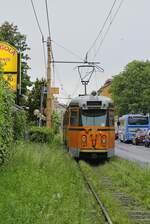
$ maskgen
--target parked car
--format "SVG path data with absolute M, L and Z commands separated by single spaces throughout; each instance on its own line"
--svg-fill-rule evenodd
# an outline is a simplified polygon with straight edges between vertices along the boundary
M 144 131 L 139 130 L 139 132 L 138 130 L 133 138 L 132 143 L 135 145 L 139 145 L 137 144 L 143 143 L 144 145 L 145 141 L 146 132 Z
M 150 147 L 150 130 L 148 130 L 145 136 L 145 142 L 144 143 L 145 147 Z

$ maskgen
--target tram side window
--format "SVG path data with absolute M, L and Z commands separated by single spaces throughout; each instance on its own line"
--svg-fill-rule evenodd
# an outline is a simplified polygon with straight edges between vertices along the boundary
M 108 114 L 109 120 L 109 126 L 114 126 L 114 111 L 110 110 Z
M 74 126 L 78 126 L 78 112 L 76 111 L 71 111 L 70 116 L 70 125 Z
M 64 126 L 68 125 L 68 115 L 67 111 L 64 115 L 63 124 Z

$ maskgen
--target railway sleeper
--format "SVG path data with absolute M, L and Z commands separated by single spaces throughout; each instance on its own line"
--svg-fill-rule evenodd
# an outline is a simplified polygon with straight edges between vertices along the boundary
M 111 191 L 114 196 L 118 198 L 118 199 L 121 203 L 126 209 L 129 216 L 135 223 L 136 224 L 144 224 L 150 223 L 150 213 L 149 211 L 145 211 L 140 209 L 137 209 L 141 207 L 139 203 L 134 199 L 132 199 L 128 196 L 127 196 L 122 192 L 114 192 L 115 190 L 115 188 L 113 188 L 112 184 L 109 179 L 106 178 L 108 177 L 104 177 L 103 180 L 104 180 L 103 183 L 106 188 Z

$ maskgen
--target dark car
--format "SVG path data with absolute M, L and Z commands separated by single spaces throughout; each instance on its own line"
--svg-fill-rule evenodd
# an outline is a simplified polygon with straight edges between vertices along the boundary
M 150 147 L 150 130 L 146 133 L 145 138 L 145 142 L 144 143 L 145 147 Z
M 140 144 L 143 143 L 141 144 L 145 143 L 145 139 L 146 133 L 145 131 L 137 131 L 132 141 L 133 144 L 136 145 Z

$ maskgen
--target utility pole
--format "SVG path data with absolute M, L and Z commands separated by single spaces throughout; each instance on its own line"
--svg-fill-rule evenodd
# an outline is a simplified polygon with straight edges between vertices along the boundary
M 52 122 L 51 123 L 52 111 L 52 96 L 51 81 L 51 41 L 50 37 L 48 37 L 47 44 L 47 51 L 48 59 L 47 63 L 48 61 L 47 66 L 47 95 L 46 110 L 46 127 L 51 128 Z

